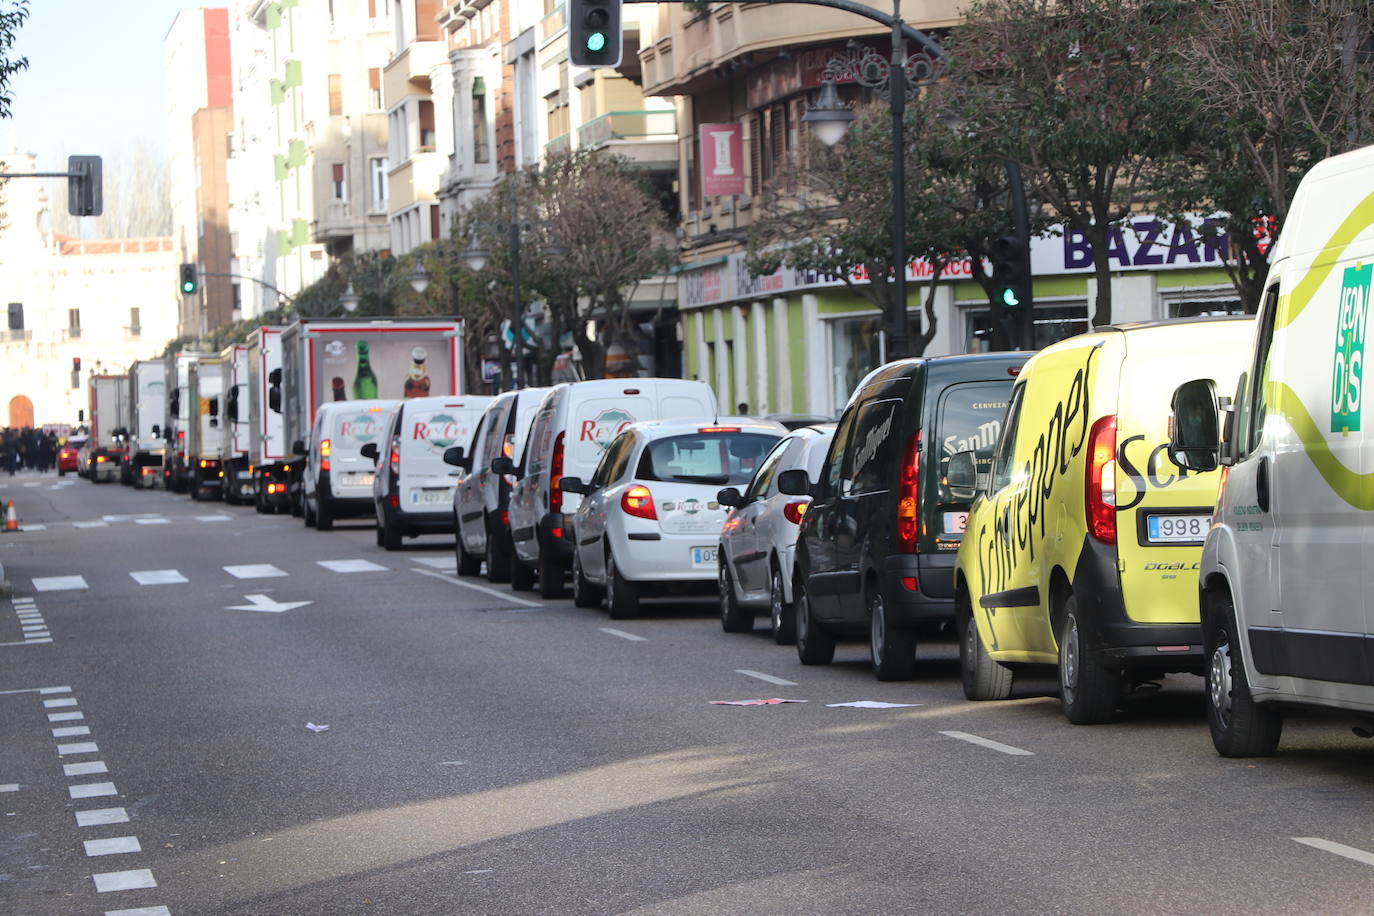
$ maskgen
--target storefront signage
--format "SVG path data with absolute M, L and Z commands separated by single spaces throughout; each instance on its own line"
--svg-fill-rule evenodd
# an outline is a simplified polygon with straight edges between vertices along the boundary
M 702 193 L 707 196 L 740 195 L 746 193 L 743 159 L 742 125 L 738 123 L 722 123 L 718 124 L 703 124 L 699 126 Z

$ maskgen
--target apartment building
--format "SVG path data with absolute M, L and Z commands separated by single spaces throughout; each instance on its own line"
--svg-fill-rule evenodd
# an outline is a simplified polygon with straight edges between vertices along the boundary
M 383 72 L 384 98 L 387 113 L 390 193 L 389 220 L 391 250 L 397 257 L 424 243 L 444 237 L 438 192 L 452 149 L 452 72 L 444 30 L 439 23 L 441 0 L 394 0 L 392 7 L 392 55 Z

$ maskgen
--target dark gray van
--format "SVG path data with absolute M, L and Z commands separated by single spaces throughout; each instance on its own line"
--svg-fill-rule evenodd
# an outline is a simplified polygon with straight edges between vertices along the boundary
M 954 619 L 953 569 L 970 503 L 953 497 L 944 478 L 948 457 L 969 449 L 988 464 L 1003 421 L 1013 381 L 1030 353 L 1016 352 L 899 360 L 872 373 L 850 400 L 841 418 L 817 483 L 813 488 L 804 471 L 779 474 L 781 492 L 814 497 L 799 533 L 794 590 L 798 655 L 803 664 L 828 664 L 833 658 L 837 637 L 869 635 L 874 671 L 880 680 L 906 679 L 913 675 L 918 628 Z

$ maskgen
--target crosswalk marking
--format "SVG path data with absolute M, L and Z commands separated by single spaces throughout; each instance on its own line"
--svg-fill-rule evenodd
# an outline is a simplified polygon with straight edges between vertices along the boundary
M 60 756 L 98 752 L 98 745 L 94 742 L 78 742 L 74 743 L 61 744 L 57 746 L 57 753 Z
M 83 577 L 79 575 L 73 576 L 61 576 L 36 578 L 32 579 L 35 590 L 42 592 L 47 591 L 80 590 L 88 589 L 88 585 Z
M 155 517 L 153 518 L 140 518 L 134 520 L 136 524 L 143 525 L 155 525 L 168 524 L 170 520 L 160 517 Z
M 31 532 L 46 531 L 48 527 L 44 524 L 33 524 L 31 525 L 22 525 L 21 530 Z
M 102 893 L 121 890 L 151 888 L 157 886 L 150 869 L 133 870 L 96 874 L 92 875 L 98 892 Z
M 125 909 L 114 911 L 106 911 L 104 916 L 170 916 L 170 910 L 165 906 L 152 906 L 130 909 Z
M 138 838 L 134 836 L 126 836 L 84 841 L 85 850 L 88 857 L 139 852 L 143 851 Z
M 73 799 L 113 796 L 119 794 L 113 782 L 98 783 L 72 785 L 68 787 L 70 796 Z
M 80 763 L 68 764 L 63 766 L 63 771 L 65 776 L 78 776 L 104 774 L 108 772 L 108 766 L 102 761 L 92 761 Z
M 248 565 L 224 566 L 224 570 L 234 577 L 241 579 L 251 579 L 288 576 L 285 572 L 270 564 L 250 564 Z
M 130 571 L 130 576 L 140 585 L 152 585 L 186 583 L 188 580 L 177 569 L 165 569 L 161 570 Z
M 87 521 L 83 522 L 74 522 L 73 527 L 81 529 L 85 529 L 109 527 L 109 523 L 105 521 Z
M 77 823 L 80 827 L 92 826 L 99 826 L 129 822 L 129 816 L 125 808 L 119 807 L 74 812 Z
M 320 566 L 338 573 L 351 573 L 381 571 L 386 571 L 387 567 L 372 562 L 364 559 L 348 559 L 346 560 L 336 560 L 316 561 Z

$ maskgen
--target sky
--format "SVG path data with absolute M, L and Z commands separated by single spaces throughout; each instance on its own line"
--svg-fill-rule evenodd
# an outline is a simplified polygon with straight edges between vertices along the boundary
M 165 157 L 168 128 L 164 107 L 163 42 L 178 9 L 223 6 L 215 1 L 198 4 L 174 0 L 30 0 L 28 20 L 18 29 L 13 54 L 29 58 L 29 68 L 13 77 L 10 123 L 0 122 L 4 148 L 36 153 L 40 171 L 64 169 L 69 154 L 88 154 L 112 157 L 121 150 L 133 150 L 139 141 Z

